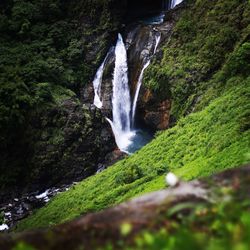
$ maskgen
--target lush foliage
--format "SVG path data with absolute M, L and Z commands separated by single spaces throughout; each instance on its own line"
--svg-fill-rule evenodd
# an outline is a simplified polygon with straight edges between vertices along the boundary
M 95 68 L 91 68 L 91 63 L 88 62 L 87 55 L 88 50 L 97 45 L 91 41 L 94 35 L 97 31 L 102 35 L 107 27 L 111 20 L 105 13 L 107 12 L 107 1 L 96 1 L 95 8 L 87 1 L 79 2 L 77 9 L 73 1 L 70 5 L 66 2 L 62 1 L 49 0 L 45 1 L 14 1 L 8 0 L 1 4 L 0 27 L 1 36 L 0 39 L 1 46 L 0 55 L 0 69 L 1 75 L 0 79 L 1 87 L 1 127 L 7 124 L 11 125 L 16 122 L 23 122 L 24 118 L 24 114 L 42 99 L 46 103 L 50 101 L 49 96 L 45 96 L 37 90 L 37 84 L 46 82 L 51 85 L 59 85 L 73 90 L 78 93 L 80 87 L 87 83 Z M 105 14 L 99 16 L 95 15 L 89 20 L 84 20 L 84 24 L 81 24 L 79 20 L 83 14 L 87 14 L 90 9 L 93 11 L 98 10 Z M 106 40 L 102 38 L 103 42 L 98 46 L 100 54 L 94 56 L 99 60 L 98 56 L 103 56 L 103 50 L 108 49 L 105 45 Z M 95 60 L 91 60 L 94 65 L 95 67 Z
M 205 90 L 210 87 L 212 82 L 207 82 L 217 70 L 218 71 L 229 58 L 235 47 L 244 42 L 249 41 L 250 28 L 249 24 L 250 20 L 250 8 L 249 1 L 245 0 L 219 0 L 213 1 L 207 0 L 197 1 L 187 0 L 185 2 L 188 8 L 184 9 L 171 37 L 170 41 L 164 45 L 162 58 L 155 60 L 145 72 L 145 82 L 147 86 L 158 93 L 167 95 L 172 101 L 172 107 L 171 114 L 177 120 L 181 117 L 193 111 L 194 106 L 200 100 L 200 96 L 203 95 Z M 234 66 L 244 74 L 249 74 L 249 63 L 244 61 L 244 67 L 240 61 L 231 66 L 230 71 Z M 236 70 L 234 69 L 230 72 L 234 76 Z M 215 88 L 219 82 L 213 82 Z M 249 48 L 247 53 L 249 58 Z
M 44 226 L 58 223 L 68 220 L 86 212 L 98 210 L 105 208 L 146 192 L 153 191 L 164 187 L 164 177 L 167 171 L 172 171 L 180 177 L 188 180 L 203 176 L 207 176 L 227 168 L 238 166 L 250 160 L 248 152 L 250 136 L 248 128 L 246 124 L 249 107 L 247 93 L 249 92 L 250 78 L 245 79 L 240 77 L 230 79 L 227 83 L 227 88 L 221 96 L 212 101 L 208 107 L 201 111 L 190 115 L 180 120 L 176 126 L 160 134 L 150 143 L 142 149 L 133 155 L 118 163 L 99 174 L 91 177 L 73 187 L 69 191 L 55 197 L 47 206 L 37 211 L 34 215 L 20 223 L 19 229 Z
M 26 177 L 34 166 L 30 163 L 33 156 L 34 143 L 42 139 L 37 134 L 37 129 L 40 125 L 35 122 L 49 110 L 58 108 L 58 102 L 75 94 L 79 95 L 80 91 L 91 79 L 97 66 L 109 47 L 110 35 L 117 28 L 118 17 L 114 12 L 112 16 L 108 0 L 80 1 L 48 0 L 39 1 L 17 0 L 5 0 L 0 3 L 0 110 L 0 134 L 1 144 L 0 189 L 11 189 L 11 185 L 17 185 L 20 181 L 27 182 Z
M 245 201 L 238 203 L 234 201 L 223 201 L 220 203 L 209 205 L 190 203 L 179 204 L 167 211 L 163 219 L 167 224 L 156 229 L 152 228 L 151 230 L 148 229 L 134 237 L 133 244 L 127 244 L 121 240 L 119 245 L 119 249 L 134 250 L 153 250 L 158 249 L 177 250 L 181 249 L 186 250 L 192 249 L 197 250 L 201 249 L 206 250 L 236 250 L 240 249 L 245 250 L 249 250 L 250 240 L 248 236 L 250 232 L 250 223 L 249 202 Z M 183 213 L 183 209 L 192 207 L 190 214 L 188 215 Z M 115 249 L 111 244 L 102 249 L 110 250 Z M 131 226 L 129 230 L 124 235 L 124 240 L 131 230 Z

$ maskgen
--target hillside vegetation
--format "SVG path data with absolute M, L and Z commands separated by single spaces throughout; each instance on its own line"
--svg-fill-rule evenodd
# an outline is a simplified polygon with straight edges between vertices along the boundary
M 235 77 L 227 81 L 227 90 L 208 105 L 204 110 L 190 115 L 180 120 L 176 126 L 160 134 L 150 143 L 135 154 L 118 163 L 104 171 L 83 181 L 72 188 L 67 192 L 61 194 L 56 197 L 46 206 L 38 211 L 33 215 L 19 224 L 18 230 L 55 224 L 71 219 L 85 213 L 102 209 L 146 192 L 157 190 L 165 187 L 164 178 L 166 172 L 171 171 L 178 176 L 187 180 L 203 176 L 207 176 L 230 167 L 235 167 L 247 162 L 250 160 L 249 151 L 249 143 L 250 137 L 248 119 L 249 111 L 248 95 L 250 88 L 250 78 Z
M 172 100 L 172 105 L 171 114 L 172 120 L 177 120 L 191 112 L 204 108 L 207 103 L 205 100 L 209 101 L 214 97 L 218 96 L 217 92 L 223 91 L 220 87 L 226 85 L 223 78 L 237 74 L 249 74 L 247 68 L 250 66 L 239 60 L 236 61 L 227 68 L 227 72 L 221 71 L 221 77 L 214 78 L 215 73 L 219 71 L 223 66 L 230 59 L 232 51 L 243 43 L 249 41 L 250 37 L 250 6 L 249 1 L 243 0 L 218 0 L 214 1 L 204 0 L 199 1 L 185 0 L 184 3 L 186 7 L 182 11 L 180 19 L 175 26 L 170 40 L 165 42 L 162 46 L 162 56 L 153 62 L 145 73 L 145 82 L 146 86 L 157 93 L 160 98 L 164 98 L 166 96 Z M 213 91 L 207 98 L 203 96 L 209 88 Z M 245 49 L 249 45 L 244 45 Z M 202 103 L 197 105 L 200 101 Z
M 186 9 L 177 23 L 171 41 L 163 47 L 164 57 L 155 61 L 148 71 L 145 78 L 147 86 L 153 90 L 162 93 L 171 93 L 173 100 L 172 115 L 178 120 L 175 126 L 170 129 L 157 134 L 154 140 L 136 153 L 117 163 L 101 173 L 91 177 L 74 186 L 68 191 L 57 196 L 46 206 L 36 212 L 18 225 L 18 230 L 57 224 L 91 211 L 96 211 L 108 207 L 144 193 L 164 188 L 164 175 L 170 171 L 184 179 L 189 180 L 199 177 L 208 176 L 228 168 L 236 167 L 250 161 L 249 148 L 250 141 L 249 124 L 250 59 L 250 52 L 249 5 L 248 1 L 225 0 L 215 1 L 204 0 L 188 1 Z

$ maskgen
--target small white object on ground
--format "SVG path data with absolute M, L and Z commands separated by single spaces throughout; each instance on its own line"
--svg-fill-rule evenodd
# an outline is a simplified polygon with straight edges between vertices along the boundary
M 166 182 L 168 185 L 173 187 L 177 185 L 179 181 L 177 176 L 174 174 L 170 172 L 166 175 L 165 181 L 166 179 Z
M 7 224 L 4 224 L 0 225 L 0 231 L 8 230 L 9 228 Z

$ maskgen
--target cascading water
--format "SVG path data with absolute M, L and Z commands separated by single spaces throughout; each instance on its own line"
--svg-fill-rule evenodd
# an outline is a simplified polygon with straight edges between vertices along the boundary
M 136 90 L 133 102 L 132 113 L 132 124 L 134 128 L 135 122 L 135 118 L 137 103 L 140 90 L 142 84 L 143 76 L 145 70 L 150 64 L 150 60 L 148 60 L 145 65 L 144 65 L 139 77 L 139 80 L 138 81 Z
M 98 108 L 102 108 L 102 102 L 100 97 L 101 87 L 101 86 L 103 75 L 105 64 L 111 52 L 112 48 L 111 48 L 109 52 L 107 54 L 104 60 L 101 65 L 98 69 L 93 81 L 94 93 L 94 100 L 93 104 Z
M 171 0 L 169 3 L 169 9 L 173 9 L 174 8 L 184 0 Z
M 113 99 L 112 97 L 113 122 L 114 126 L 120 131 L 129 132 L 131 127 L 130 120 L 130 114 L 131 108 L 130 93 L 128 83 L 128 72 L 127 57 L 127 53 L 121 34 L 119 34 L 118 39 L 115 50 L 115 65 L 113 83 Z
M 137 103 L 140 90 L 142 84 L 143 76 L 145 70 L 150 64 L 150 60 L 148 60 L 143 67 L 139 77 L 135 94 L 133 102 L 132 113 L 132 121 L 133 127 L 135 124 L 135 118 Z M 156 53 L 158 46 L 160 42 L 161 37 L 161 33 L 158 33 L 155 38 L 155 45 L 153 53 L 153 56 Z
M 113 88 L 112 105 L 113 121 L 107 119 L 111 125 L 117 144 L 120 149 L 125 152 L 129 152 L 128 149 L 129 146 L 132 142 L 132 138 L 135 134 L 131 129 L 131 120 L 130 116 L 131 110 L 131 105 L 130 92 L 128 84 L 128 72 L 127 57 L 127 53 L 121 34 L 119 34 L 115 50 L 115 66 L 113 80 Z
M 162 11 L 156 15 L 151 16 L 143 19 L 142 21 L 146 24 L 157 25 L 155 24 L 160 24 L 164 22 L 165 12 L 166 11 L 174 8 L 184 0 L 162 0 Z
M 122 151 L 130 154 L 137 150 L 147 143 L 150 139 L 149 135 L 141 130 L 137 130 L 131 126 L 134 122 L 135 116 L 136 106 L 139 93 L 140 87 L 137 86 L 136 94 L 135 95 L 133 104 L 132 116 L 131 113 L 131 103 L 130 92 L 128 82 L 128 73 L 127 56 L 127 52 L 121 35 L 119 33 L 115 51 L 115 66 L 113 80 L 113 88 L 112 105 L 113 121 L 107 118 L 107 119 L 111 126 L 114 134 L 117 145 L 120 149 Z M 138 85 L 142 84 L 143 73 L 147 66 L 148 66 L 150 62 L 149 60 L 144 66 L 139 78 Z
M 156 34 L 155 42 L 156 40 L 153 54 L 155 54 L 157 50 L 158 46 L 160 42 L 161 37 L 161 33 L 160 32 L 157 36 Z
M 135 94 L 132 106 L 131 104 L 130 91 L 128 83 L 128 74 L 127 53 L 125 45 L 122 38 L 121 34 L 119 34 L 115 49 L 115 65 L 113 79 L 112 83 L 113 87 L 112 104 L 112 108 L 113 120 L 106 118 L 110 124 L 115 137 L 116 143 L 120 150 L 127 153 L 131 153 L 139 149 L 149 141 L 150 136 L 141 130 L 137 130 L 134 128 L 135 122 L 136 107 L 145 69 L 149 66 L 150 62 L 150 58 L 143 67 L 139 77 Z M 99 108 L 103 107 L 99 96 L 102 77 L 105 65 L 108 55 L 107 55 L 104 61 L 98 70 L 94 82 L 95 97 L 94 104 Z M 155 44 L 153 53 L 154 55 L 159 44 L 161 35 L 158 33 L 155 38 Z M 132 107 L 132 115 L 131 112 L 131 105 Z

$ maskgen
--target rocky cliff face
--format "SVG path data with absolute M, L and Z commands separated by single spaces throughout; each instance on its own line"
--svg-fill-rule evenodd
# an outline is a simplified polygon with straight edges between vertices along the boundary
M 131 96 L 134 96 L 136 88 L 138 84 L 139 77 L 141 73 L 143 67 L 148 60 L 152 60 L 157 55 L 154 55 L 154 51 L 156 48 L 156 37 L 161 35 L 161 39 L 165 39 L 169 31 L 169 35 L 173 26 L 171 26 L 165 22 L 162 26 L 158 25 L 147 25 L 139 24 L 132 28 L 132 30 L 128 32 L 126 40 L 128 51 L 129 75 L 131 90 Z M 153 130 L 166 129 L 169 121 L 170 101 L 166 99 L 162 100 L 147 88 L 145 88 L 143 84 L 139 93 L 137 112 L 136 118 L 138 122 L 148 127 Z M 165 30 L 167 27 L 167 31 Z
M 139 104 L 139 118 L 149 127 L 155 130 L 163 130 L 169 127 L 170 115 L 171 105 L 171 101 L 169 97 L 169 99 L 159 100 L 158 96 L 153 92 L 148 89 L 144 88 L 140 97 Z
M 138 119 L 149 127 L 154 130 L 162 130 L 166 129 L 170 126 L 171 120 L 170 116 L 172 103 L 172 98 L 169 90 L 168 81 L 163 75 L 162 77 L 158 78 L 158 83 L 160 87 L 165 86 L 164 88 L 155 90 L 148 87 L 145 83 L 149 80 L 144 78 L 144 84 L 141 89 L 139 97 L 138 106 Z M 167 46 L 171 39 L 171 36 L 174 30 L 175 24 L 179 19 L 182 9 L 185 8 L 185 4 L 182 4 L 173 10 L 169 10 L 166 14 L 165 19 L 163 23 L 154 27 L 153 26 L 153 30 L 158 32 L 161 36 L 159 46 L 152 60 L 151 64 L 160 64 L 161 59 L 164 57 L 163 53 L 161 49 L 162 46 Z M 147 74 L 147 68 L 145 72 Z
M 26 167 L 26 171 L 22 174 L 22 178 L 15 182 L 15 185 L 2 188 L 0 194 L 2 198 L 9 199 L 13 196 L 30 191 L 42 190 L 52 186 L 58 186 L 82 179 L 95 173 L 101 164 L 102 168 L 113 162 L 118 156 L 112 153 L 116 148 L 116 145 L 112 135 L 112 132 L 107 122 L 99 111 L 95 107 L 83 104 L 75 97 L 72 97 L 58 102 L 57 104 L 47 109 L 43 109 L 31 117 L 29 123 L 26 134 L 28 141 L 33 141 L 29 146 L 29 152 L 25 160 L 29 163 Z M 4 169 L 1 173 L 8 175 Z M 19 175 L 17 171 L 14 175 Z
M 66 183 L 74 180 L 76 181 L 95 173 L 100 163 L 105 163 L 105 156 L 116 148 L 115 143 L 110 128 L 100 112 L 93 107 L 80 103 L 75 99 L 69 99 L 64 101 L 56 107 L 42 114 L 36 122 L 37 137 L 34 138 L 34 152 L 31 163 L 36 170 L 32 175 L 32 182 L 37 182 L 39 187 L 45 183 L 52 186 L 55 183 Z

